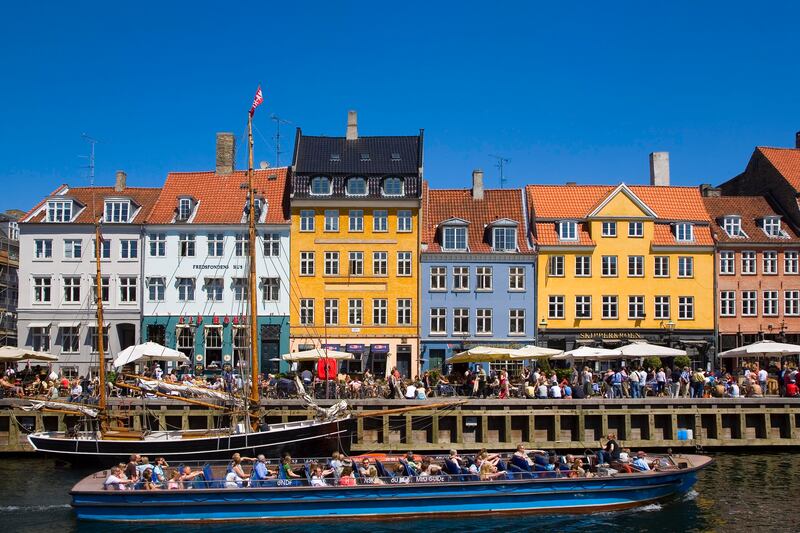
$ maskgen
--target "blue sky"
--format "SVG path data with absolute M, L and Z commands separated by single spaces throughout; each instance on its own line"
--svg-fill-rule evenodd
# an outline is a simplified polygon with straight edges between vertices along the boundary
M 111 184 L 116 169 L 127 170 L 129 185 L 159 186 L 168 172 L 213 169 L 215 135 L 217 131 L 245 132 L 247 112 L 256 86 L 262 83 L 266 101 L 256 114 L 256 160 L 275 161 L 273 112 L 293 123 L 284 127 L 283 164 L 290 161 L 295 126 L 310 134 L 343 135 L 347 109 L 358 109 L 360 134 L 411 134 L 425 128 L 425 174 L 434 187 L 468 187 L 472 168 L 484 168 L 489 186 L 500 186 L 490 153 L 509 157 L 507 187 L 531 183 L 642 183 L 648 180 L 648 152 L 670 151 L 674 184 L 718 183 L 742 171 L 755 145 L 791 146 L 800 124 L 800 48 L 796 36 L 799 2 L 632 2 L 603 5 L 599 2 L 284 2 L 195 2 L 189 3 L 14 2 L 4 6 L 0 35 L 0 175 L 5 191 L 0 197 L 0 209 L 26 209 L 61 183 L 87 185 L 84 131 L 103 142 L 97 144 L 97 184 Z

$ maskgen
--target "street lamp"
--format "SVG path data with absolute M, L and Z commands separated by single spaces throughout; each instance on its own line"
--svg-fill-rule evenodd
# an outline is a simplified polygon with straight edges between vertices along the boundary
M 669 322 L 663 323 L 662 321 L 662 328 L 664 328 L 667 332 L 667 343 L 670 348 L 671 346 L 671 341 L 672 333 L 676 327 L 676 323 L 671 320 L 667 321 Z
M 539 345 L 542 346 L 543 339 L 541 337 L 545 332 L 548 324 L 545 318 L 543 317 L 542 317 L 539 323 Z

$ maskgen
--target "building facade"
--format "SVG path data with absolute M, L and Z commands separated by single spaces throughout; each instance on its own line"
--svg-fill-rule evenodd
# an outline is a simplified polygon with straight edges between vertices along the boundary
M 395 365 L 404 376 L 413 376 L 419 369 L 418 297 L 419 287 L 419 212 L 422 176 L 423 135 L 367 137 L 358 135 L 355 112 L 349 113 L 346 137 L 325 137 L 305 136 L 297 129 L 291 179 L 291 350 L 296 351 L 324 345 L 353 353 L 354 360 L 342 363 L 345 369 L 352 371 L 367 369 L 381 377 Z
M 19 345 L 53 353 L 59 357 L 57 365 L 66 376 L 77 376 L 96 371 L 99 365 L 96 302 L 95 223 L 100 221 L 102 238 L 100 249 L 103 281 L 104 331 L 107 362 L 120 350 L 140 342 L 143 225 L 158 197 L 159 189 L 127 187 L 125 172 L 117 172 L 116 186 L 71 188 L 63 184 L 20 220 L 20 253 L 18 327 Z
M 421 341 L 425 369 L 443 370 L 447 357 L 476 345 L 486 345 L 515 348 L 534 343 L 536 330 L 535 253 L 528 240 L 526 200 L 522 189 L 483 189 L 483 171 L 473 171 L 472 190 L 440 190 L 423 188 L 423 222 L 421 264 Z
M 18 221 L 21 215 L 15 212 L 0 213 L 0 346 L 17 346 L 17 315 L 18 293 L 19 245 L 19 230 Z

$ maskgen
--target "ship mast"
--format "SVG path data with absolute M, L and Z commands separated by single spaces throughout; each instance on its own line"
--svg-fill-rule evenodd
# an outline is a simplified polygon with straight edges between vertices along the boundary
M 98 406 L 101 411 L 106 409 L 105 359 L 103 306 L 103 285 L 101 267 L 102 240 L 99 223 L 95 221 L 95 246 L 96 278 L 97 334 L 97 345 L 99 356 L 99 369 L 98 373 L 99 381 L 99 399 Z
M 251 112 L 248 117 L 248 195 L 249 207 L 248 211 L 249 217 L 249 292 L 250 314 L 249 322 L 250 328 L 250 351 L 251 385 L 249 400 L 253 411 L 257 412 L 260 400 L 259 391 L 257 345 L 258 334 L 256 288 L 256 220 L 253 157 L 253 145 L 252 122 L 253 113 Z

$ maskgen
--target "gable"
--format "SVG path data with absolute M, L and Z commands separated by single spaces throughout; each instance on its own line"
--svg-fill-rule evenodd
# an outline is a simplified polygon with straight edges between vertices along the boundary
M 593 217 L 602 218 L 606 217 L 613 218 L 657 218 L 656 213 L 651 209 L 628 188 L 625 184 L 621 184 L 604 199 L 587 217 Z

